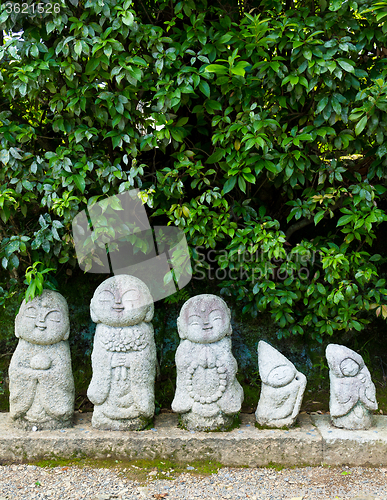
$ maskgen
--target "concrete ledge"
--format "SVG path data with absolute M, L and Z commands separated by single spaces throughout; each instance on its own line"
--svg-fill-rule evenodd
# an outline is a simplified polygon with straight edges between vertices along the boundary
M 387 464 L 387 416 L 374 415 L 374 426 L 368 430 L 364 430 L 352 431 L 336 428 L 331 425 L 328 415 L 320 416 L 312 416 L 312 420 L 321 436 L 323 441 L 323 462 L 329 465 L 341 465 L 343 464 L 356 466 L 359 465 L 378 466 Z
M 7 413 L 0 413 L 0 459 L 4 461 L 29 461 L 41 459 L 102 458 L 110 458 L 131 460 L 160 458 L 185 463 L 197 461 L 216 461 L 228 466 L 264 466 L 272 463 L 286 465 L 318 465 L 322 463 L 338 465 L 387 465 L 387 416 L 375 416 L 376 427 L 367 431 L 347 431 L 336 429 L 329 424 L 329 416 L 311 416 L 304 414 L 299 416 L 298 426 L 288 431 L 278 429 L 272 430 L 260 430 L 255 427 L 255 418 L 253 414 L 241 414 L 241 426 L 229 432 L 190 432 L 178 428 L 177 416 L 173 414 L 162 414 L 156 417 L 153 429 L 142 431 L 102 431 L 91 428 L 91 413 L 76 414 L 74 428 L 64 430 L 28 432 L 16 429 L 12 427 Z

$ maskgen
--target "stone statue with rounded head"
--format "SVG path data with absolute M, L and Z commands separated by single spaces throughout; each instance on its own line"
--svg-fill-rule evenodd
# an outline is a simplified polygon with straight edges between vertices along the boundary
M 259 371 L 262 383 L 261 388 L 261 393 L 256 412 L 256 419 L 259 425 L 276 428 L 289 427 L 294 424 L 298 416 L 306 385 L 306 377 L 302 373 L 297 371 L 294 365 L 287 358 L 274 348 L 264 341 L 258 342 L 258 359 Z
M 71 366 L 71 360 L 68 340 L 70 328 L 67 303 L 63 296 L 57 292 L 50 290 L 43 290 L 42 294 L 27 303 L 23 300 L 15 322 L 15 334 L 19 341 L 11 360 L 9 369 L 10 391 L 10 416 L 16 425 L 27 430 L 35 430 L 58 429 L 71 426 L 74 409 L 74 384 Z
M 154 386 L 156 367 L 156 352 L 153 327 L 151 323 L 154 312 L 153 300 L 148 288 L 140 279 L 129 275 L 117 275 L 106 280 L 99 285 L 94 294 L 90 304 L 91 318 L 97 324 L 92 355 L 92 379 L 87 392 L 88 397 L 94 405 L 92 424 L 96 428 L 110 430 L 140 430 L 147 426 L 154 414 Z
M 177 380 L 175 397 L 172 403 L 172 410 L 180 414 L 182 426 L 190 430 L 226 430 L 232 426 L 236 414 L 240 411 L 243 400 L 243 390 L 236 378 L 237 364 L 231 349 L 231 336 L 230 311 L 223 299 L 212 294 L 204 294 L 190 298 L 183 306 L 177 321 L 178 331 L 181 341 L 176 353 Z
M 371 375 L 362 358 L 359 354 L 345 346 L 334 344 L 329 344 L 326 349 L 326 356 L 330 370 L 329 374 L 330 378 L 330 412 L 332 424 L 337 427 L 354 430 L 357 429 L 367 429 L 372 426 L 372 410 L 378 410 L 375 387 L 371 379 Z

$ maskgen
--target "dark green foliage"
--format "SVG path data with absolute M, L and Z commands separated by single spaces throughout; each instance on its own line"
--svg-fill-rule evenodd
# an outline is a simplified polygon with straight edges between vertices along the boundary
M 375 255 L 372 247 L 386 225 L 387 109 L 386 56 L 387 2 L 324 0 L 235 2 L 221 3 L 200 1 L 60 0 L 58 13 L 46 10 L 42 13 L 19 13 L 16 2 L 1 3 L 0 26 L 6 32 L 0 52 L 0 206 L 1 260 L 5 282 L 10 275 L 20 283 L 27 267 L 41 261 L 45 268 L 76 265 L 70 223 L 77 212 L 103 198 L 137 186 L 154 223 L 172 223 L 185 230 L 194 258 L 199 259 L 201 249 L 216 249 L 215 260 L 219 270 L 224 270 L 223 293 L 233 295 L 253 317 L 267 309 L 279 326 L 278 337 L 306 333 L 319 341 L 339 330 L 361 330 L 375 311 L 387 318 L 384 266 L 387 255 L 382 244 Z M 195 274 L 205 262 L 198 261 Z

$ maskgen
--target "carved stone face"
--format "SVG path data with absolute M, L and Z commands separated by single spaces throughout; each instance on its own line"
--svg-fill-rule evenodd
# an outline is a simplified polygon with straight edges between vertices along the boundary
M 127 275 L 118 275 L 106 280 L 98 286 L 91 301 L 90 307 L 92 320 L 96 323 L 100 323 L 115 327 L 120 327 L 136 325 L 144 321 L 150 322 L 153 317 L 154 310 L 153 301 L 148 288 L 142 281 L 135 277 Z
M 15 321 L 15 332 L 16 336 L 34 344 L 43 345 L 49 345 L 68 339 L 70 326 L 69 327 L 68 307 L 66 302 L 62 295 L 57 292 L 50 290 L 43 290 L 43 294 L 26 303 L 24 300 Z
M 360 371 L 360 367 L 358 363 L 352 359 L 350 358 L 346 358 L 341 362 L 340 367 L 342 374 L 347 377 L 352 377 L 356 376 L 359 372 Z
M 332 375 L 340 378 L 347 377 L 354 377 L 360 373 L 365 367 L 363 359 L 359 354 L 345 346 L 334 344 L 329 344 L 326 349 L 326 356 L 329 368 Z
M 267 378 L 267 384 L 273 387 L 282 387 L 288 385 L 294 378 L 296 374 L 296 370 L 292 367 L 288 365 L 282 365 L 278 366 L 271 370 Z
M 178 321 L 178 328 L 179 334 L 182 339 L 187 339 L 192 342 L 208 344 L 219 341 L 227 335 L 231 334 L 230 317 L 230 312 L 225 302 L 220 298 L 214 295 L 204 294 L 189 299 L 183 306 Z

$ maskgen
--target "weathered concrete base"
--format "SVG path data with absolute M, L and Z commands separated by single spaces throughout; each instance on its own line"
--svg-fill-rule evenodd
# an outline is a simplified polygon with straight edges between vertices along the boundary
M 73 425 L 73 418 L 60 420 L 49 418 L 42 422 L 30 421 L 25 418 L 19 418 L 12 421 L 12 425 L 26 431 L 31 431 L 34 426 L 36 430 L 53 430 L 71 428 Z
M 330 465 L 361 465 L 378 466 L 387 464 L 387 416 L 373 416 L 373 425 L 370 429 L 364 430 L 354 430 L 340 429 L 331 425 L 329 415 L 322 416 L 311 416 L 312 420 L 321 436 L 323 447 L 323 463 Z
M 153 429 L 140 431 L 106 431 L 94 429 L 91 425 L 92 413 L 76 414 L 74 427 L 70 429 L 32 432 L 14 429 L 7 413 L 0 413 L 0 460 L 5 461 L 29 461 L 41 459 L 102 458 L 110 458 L 132 460 L 142 459 L 149 460 L 160 458 L 185 463 L 204 460 L 216 461 L 229 466 L 264 466 L 272 463 L 293 466 L 329 464 L 334 465 L 387 465 L 387 416 L 375 416 L 375 427 L 365 431 L 351 431 L 334 428 L 330 423 L 329 416 L 318 416 L 300 415 L 296 427 L 288 430 L 276 429 L 256 429 L 254 414 L 241 414 L 241 426 L 229 432 L 206 432 L 188 431 L 178 428 L 178 416 L 174 414 L 162 414 L 156 417 Z
M 190 411 L 190 412 L 184 414 L 180 414 L 179 416 L 181 424 L 181 427 L 187 430 L 200 431 L 227 431 L 232 428 L 235 421 L 236 417 L 235 415 L 225 415 L 223 412 L 213 417 L 205 417 L 197 414 Z
M 152 423 L 152 419 L 147 418 L 143 416 L 140 416 L 136 418 L 126 419 L 110 419 L 104 414 L 102 406 L 95 406 L 94 409 L 92 419 L 91 421 L 94 428 L 103 430 L 120 431 L 133 431 L 142 430 Z

